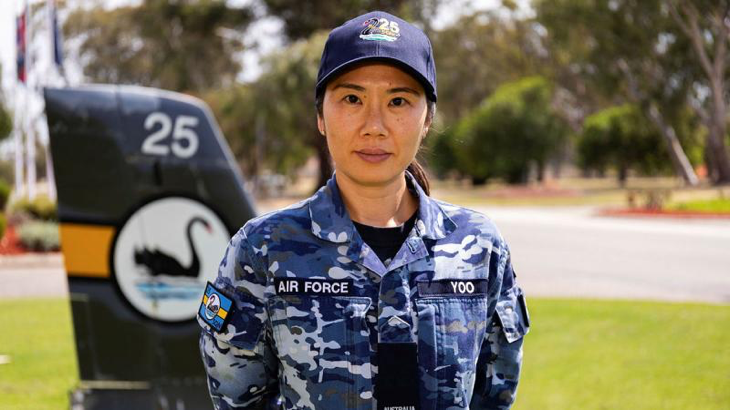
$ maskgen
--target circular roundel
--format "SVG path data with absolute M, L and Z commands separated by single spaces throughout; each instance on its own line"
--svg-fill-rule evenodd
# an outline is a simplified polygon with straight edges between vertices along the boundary
M 230 237 L 227 228 L 215 212 L 201 202 L 183 197 L 167 197 L 147 203 L 135 211 L 118 232 L 112 255 L 112 267 L 115 279 L 122 294 L 137 311 L 153 319 L 168 322 L 177 322 L 193 319 L 197 313 L 207 280 L 213 282 Z M 209 300 L 210 309 L 216 308 Z
M 217 294 L 213 293 L 208 300 L 206 304 L 205 313 L 206 318 L 210 320 L 216 317 L 220 309 L 220 300 Z

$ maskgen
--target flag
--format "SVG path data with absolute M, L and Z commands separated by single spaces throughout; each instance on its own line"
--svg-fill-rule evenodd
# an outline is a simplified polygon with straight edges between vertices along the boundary
M 62 68 L 62 62 L 63 58 L 61 33 L 58 26 L 57 11 L 55 0 L 49 0 L 50 13 L 51 17 L 52 42 L 53 50 L 53 56 L 55 64 L 60 68 Z
M 22 14 L 16 18 L 16 57 L 17 79 L 24 83 L 26 82 L 26 10 L 24 10 Z

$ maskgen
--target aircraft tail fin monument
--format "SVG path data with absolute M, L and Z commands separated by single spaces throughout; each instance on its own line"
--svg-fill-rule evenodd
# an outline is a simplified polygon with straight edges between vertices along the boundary
M 207 408 L 211 406 L 198 347 L 199 326 L 194 320 L 206 282 L 214 278 L 230 236 L 256 213 L 244 188 L 241 174 L 209 109 L 202 101 L 186 95 L 135 86 L 91 85 L 74 88 L 44 89 L 52 155 L 58 194 L 61 245 L 68 277 L 81 385 L 73 394 L 73 403 L 85 409 L 186 409 Z

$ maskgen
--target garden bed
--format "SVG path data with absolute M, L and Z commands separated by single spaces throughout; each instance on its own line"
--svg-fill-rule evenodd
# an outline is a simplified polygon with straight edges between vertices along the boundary
M 0 255 L 17 255 L 29 252 L 22 247 L 15 231 L 15 226 L 8 226 L 3 236 L 0 240 Z

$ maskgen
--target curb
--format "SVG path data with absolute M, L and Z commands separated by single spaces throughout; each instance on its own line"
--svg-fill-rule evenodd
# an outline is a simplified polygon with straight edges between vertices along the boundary
M 597 211 L 597 216 L 622 217 L 664 218 L 683 219 L 700 219 L 704 220 L 711 219 L 719 219 L 730 220 L 730 213 L 696 212 L 698 211 L 676 211 L 660 210 L 638 209 L 604 209 Z
M 45 268 L 64 268 L 62 253 L 58 252 L 51 252 L 49 253 L 26 253 L 18 255 L 0 255 L 0 270 L 7 269 L 31 269 L 36 268 L 40 269 Z

